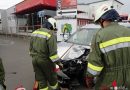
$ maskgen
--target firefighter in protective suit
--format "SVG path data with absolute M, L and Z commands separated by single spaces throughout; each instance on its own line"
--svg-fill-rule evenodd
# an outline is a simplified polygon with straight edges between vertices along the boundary
M 111 8 L 111 7 L 106 5 L 102 5 L 96 10 L 95 15 L 95 22 L 99 24 L 102 28 L 97 32 L 92 41 L 90 53 L 87 59 L 88 60 L 87 71 L 87 75 L 86 82 L 89 88 L 90 86 L 90 89 L 93 85 L 93 84 L 95 81 L 95 87 L 94 85 L 95 90 L 117 90 L 119 89 L 124 90 L 129 90 L 130 88 L 130 29 L 127 28 L 118 24 L 117 21 L 120 21 L 121 19 L 119 15 L 116 10 Z M 96 80 L 92 78 L 96 77 Z M 94 80 L 95 80 L 94 82 L 93 81 Z
M 49 18 L 45 23 L 43 27 L 44 28 L 41 28 L 33 32 L 31 37 L 30 44 L 30 54 L 32 57 L 32 61 L 34 69 L 36 79 L 38 82 L 39 90 L 50 90 L 49 88 L 51 88 L 53 90 L 59 90 L 59 88 L 57 80 L 57 75 L 54 71 L 55 67 L 55 64 L 58 64 L 60 59 L 59 58 L 57 54 L 57 42 L 55 33 L 54 33 L 56 29 L 56 20 L 53 18 Z M 49 87 L 48 86 L 49 83 Z

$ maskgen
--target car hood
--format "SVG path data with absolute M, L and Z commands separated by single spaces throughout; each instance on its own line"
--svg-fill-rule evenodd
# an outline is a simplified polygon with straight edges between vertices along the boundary
M 85 46 L 72 43 L 65 42 L 62 42 L 58 43 L 58 53 L 59 57 L 63 60 L 68 60 L 75 59 L 79 57 L 84 54 L 85 50 L 86 49 L 90 49 L 90 46 Z

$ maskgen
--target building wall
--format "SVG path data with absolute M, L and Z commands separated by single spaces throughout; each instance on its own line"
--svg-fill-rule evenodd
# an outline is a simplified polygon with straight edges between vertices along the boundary
M 94 20 L 94 17 L 93 16 L 96 9 L 103 4 L 106 4 L 110 6 L 114 6 L 112 7 L 117 10 L 119 12 L 121 8 L 122 4 L 121 4 L 118 2 L 114 0 L 106 0 L 108 1 L 94 3 L 89 5 L 90 7 L 90 17 L 88 18 L 93 18 Z
M 94 13 L 97 8 L 103 4 L 106 4 L 110 6 L 113 6 L 114 8 L 115 9 L 119 12 L 121 9 L 122 4 L 121 4 L 118 2 L 114 0 L 106 0 L 106 1 L 94 3 L 86 4 L 80 4 L 78 5 L 78 9 L 79 11 L 83 11 L 86 13 L 82 13 L 78 14 L 78 18 L 81 18 L 79 17 L 86 19 L 94 19 Z
M 7 26 L 8 28 L 7 21 L 7 17 L 6 10 L 0 10 L 1 14 L 1 23 L 2 31 L 3 33 L 7 33 L 7 28 L 8 30 Z
M 7 28 L 8 32 L 9 33 L 16 33 L 17 31 L 17 19 L 15 14 L 13 14 L 15 11 L 15 6 L 11 7 L 6 10 L 7 16 L 7 22 L 8 28 L 7 26 L 8 30 Z
M 3 10 L 0 10 L 0 31 L 2 30 L 2 26 L 1 15 L 1 11 Z
M 27 24 L 27 18 L 26 14 L 24 15 L 17 15 L 17 16 L 14 14 L 13 14 L 15 11 L 15 6 L 14 6 L 12 7 L 11 7 L 6 10 L 0 10 L 1 14 L 1 18 L 2 24 L 1 22 L 0 27 L 2 27 L 3 31 L 7 33 L 17 33 L 19 30 L 19 28 L 17 27 L 24 26 Z M 106 0 L 106 1 L 94 3 L 88 4 L 78 4 L 77 8 L 79 12 L 80 10 L 81 12 L 77 14 L 77 16 L 78 20 L 77 20 L 79 25 L 86 24 L 84 23 L 90 22 L 88 21 L 94 19 L 94 13 L 97 8 L 101 5 L 103 4 L 107 4 L 111 6 L 113 5 L 114 8 L 118 11 L 120 11 L 122 4 L 121 4 L 118 2 L 114 0 Z M 55 11 L 45 10 L 44 9 L 45 13 L 46 14 L 47 14 L 51 16 L 55 16 L 56 14 L 56 12 Z M 67 15 L 70 16 L 70 14 Z
M 89 19 L 87 18 L 89 18 L 89 5 L 80 5 L 80 3 L 77 7 L 78 11 L 84 12 L 85 13 L 80 13 L 76 16 L 79 18 Z
M 110 6 L 114 6 L 112 7 L 117 10 L 119 12 L 121 9 L 122 4 L 114 0 L 105 0 L 107 1 L 103 1 L 99 2 L 101 1 L 94 3 L 82 4 L 78 4 L 77 8 L 79 12 L 80 11 L 85 13 L 78 13 L 77 15 L 78 21 L 78 25 L 81 26 L 85 24 L 89 23 L 89 21 L 94 19 L 94 14 L 96 9 L 103 4 L 106 4 Z
M 93 4 L 95 6 L 96 5 L 95 9 L 96 8 L 97 8 L 103 4 L 106 4 L 110 6 L 113 6 L 114 9 L 119 10 L 121 9 L 122 4 L 114 0 L 108 0 L 106 1 Z

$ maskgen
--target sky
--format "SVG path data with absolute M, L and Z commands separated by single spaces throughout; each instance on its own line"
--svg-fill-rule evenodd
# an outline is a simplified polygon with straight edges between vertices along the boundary
M 24 0 L 1 0 L 0 3 L 0 9 L 6 9 L 12 6 L 13 6 L 18 3 Z M 125 12 L 130 14 L 130 0 L 118 0 L 125 4 L 123 5 L 122 9 L 122 13 L 123 11 L 125 14 Z M 98 0 L 77 0 L 84 3 L 87 2 L 85 3 L 89 2 L 100 1 Z
M 24 0 L 0 0 L 0 9 L 6 9 L 12 6 L 13 6 L 18 3 Z

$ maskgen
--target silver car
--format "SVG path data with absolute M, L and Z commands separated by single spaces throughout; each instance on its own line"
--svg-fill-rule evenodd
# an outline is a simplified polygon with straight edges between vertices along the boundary
M 62 71 L 61 75 L 57 74 L 59 75 L 58 79 L 59 77 L 59 82 L 61 86 L 69 89 L 70 90 L 74 90 L 74 87 L 80 86 L 84 86 L 84 88 L 86 84 L 85 83 L 85 72 L 87 67 L 87 63 L 86 58 L 89 53 L 90 49 L 91 42 L 94 34 L 100 29 L 100 25 L 90 24 L 86 26 L 80 28 L 80 30 L 76 30 L 78 31 L 74 33 L 70 38 L 65 41 L 58 43 L 58 54 L 62 60 L 61 62 L 63 65 Z

